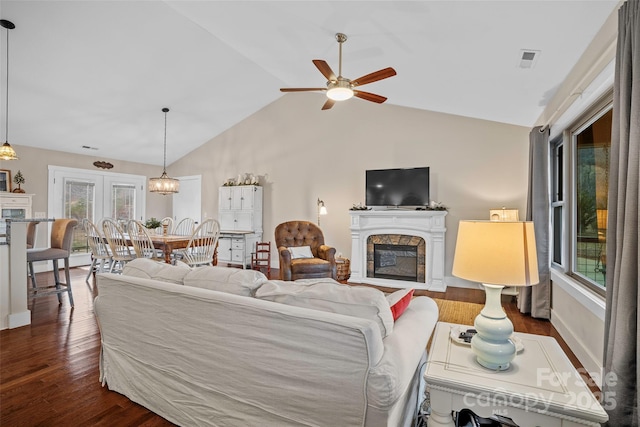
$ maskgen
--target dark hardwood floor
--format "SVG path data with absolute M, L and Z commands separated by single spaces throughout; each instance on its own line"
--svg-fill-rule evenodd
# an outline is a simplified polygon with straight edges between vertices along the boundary
M 71 273 L 75 307 L 70 309 L 67 296 L 59 306 L 56 296 L 43 296 L 29 301 L 29 307 L 32 312 L 32 324 L 19 328 L 0 331 L 0 426 L 167 426 L 172 424 L 125 397 L 102 386 L 99 381 L 99 365 L 100 336 L 93 310 L 93 299 L 97 293 L 93 279 L 85 284 L 86 268 L 74 268 Z M 581 366 L 549 321 L 534 319 L 520 314 L 513 301 L 507 301 L 504 306 L 517 331 L 556 337 L 576 367 Z M 484 293 L 479 290 L 448 288 L 445 293 L 431 292 L 418 292 L 435 298 L 456 300 L 484 304 Z M 50 272 L 37 275 L 38 284 L 53 283 L 53 276 Z M 277 278 L 277 270 L 270 275 Z

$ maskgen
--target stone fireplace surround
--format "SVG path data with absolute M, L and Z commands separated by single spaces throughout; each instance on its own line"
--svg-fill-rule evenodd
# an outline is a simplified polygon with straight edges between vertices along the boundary
M 394 288 L 411 288 L 435 291 L 445 291 L 444 270 L 445 266 L 444 257 L 445 234 L 446 230 L 445 223 L 446 211 L 429 211 L 393 209 L 385 210 L 358 210 L 350 211 L 352 243 L 351 268 L 351 276 L 349 281 L 353 283 L 364 283 Z M 420 275 L 420 282 L 415 282 L 369 277 L 368 268 L 367 246 L 371 236 L 381 236 L 383 235 L 394 235 L 415 236 L 424 239 L 425 244 L 424 257 L 424 263 L 418 262 L 424 265 L 424 275 Z

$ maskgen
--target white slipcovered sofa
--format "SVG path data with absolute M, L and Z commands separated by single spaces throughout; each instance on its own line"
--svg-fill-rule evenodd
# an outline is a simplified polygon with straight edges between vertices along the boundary
M 100 378 L 103 384 L 178 425 L 255 426 L 410 426 L 423 396 L 423 373 L 427 344 L 438 318 L 437 304 L 428 297 L 414 297 L 400 317 L 394 322 L 381 304 L 385 295 L 373 288 L 341 285 L 330 279 L 318 279 L 302 283 L 271 281 L 257 271 L 218 267 L 202 267 L 195 269 L 136 259 L 127 265 L 122 275 L 107 273 L 97 275 L 98 295 L 95 300 L 95 310 L 101 333 Z

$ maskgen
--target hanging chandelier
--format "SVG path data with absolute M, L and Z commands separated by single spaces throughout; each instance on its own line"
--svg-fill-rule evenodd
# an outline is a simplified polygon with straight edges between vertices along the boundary
M 9 30 L 14 29 L 15 25 L 11 22 L 7 20 L 0 20 L 0 26 L 7 29 L 6 44 L 6 88 L 5 92 L 6 96 L 5 113 L 5 142 L 0 148 L 0 160 L 17 160 L 18 157 L 15 151 L 8 141 L 8 104 L 9 94 L 8 96 L 9 88 Z
M 165 113 L 164 142 L 164 149 L 163 172 L 159 178 L 149 178 L 149 191 L 153 193 L 158 193 L 164 195 L 179 193 L 179 185 L 180 183 L 178 179 L 170 178 L 166 172 L 166 139 L 167 117 L 169 109 L 165 107 L 161 110 Z

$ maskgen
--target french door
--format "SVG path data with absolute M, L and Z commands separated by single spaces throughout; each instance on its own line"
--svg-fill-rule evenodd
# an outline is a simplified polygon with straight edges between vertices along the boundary
M 54 166 L 49 166 L 48 195 L 48 211 L 50 217 L 59 218 L 73 218 L 79 220 L 88 219 L 95 223 L 104 217 L 110 217 L 124 223 L 133 218 L 144 218 L 145 202 L 145 190 L 146 176 L 114 173 Z M 74 234 L 71 261 L 71 265 L 84 265 L 90 263 L 90 252 L 84 232 L 81 228 L 77 227 Z

